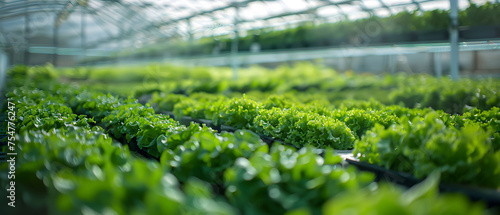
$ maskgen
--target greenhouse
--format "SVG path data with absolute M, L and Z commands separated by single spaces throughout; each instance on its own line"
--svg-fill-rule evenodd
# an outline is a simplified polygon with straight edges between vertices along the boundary
M 402 214 L 500 214 L 500 2 L 496 0 L 132 0 L 0 0 L 0 174 L 1 214 L 205 214 L 233 215 Z

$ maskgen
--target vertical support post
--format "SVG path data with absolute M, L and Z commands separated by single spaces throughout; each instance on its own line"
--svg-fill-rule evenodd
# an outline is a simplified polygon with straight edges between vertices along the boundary
M 126 23 L 127 22 L 123 22 L 118 26 L 117 26 L 119 31 L 119 35 L 123 35 L 128 29 L 129 31 L 131 26 Z M 125 45 L 124 46 L 125 42 L 124 40 L 120 40 L 118 46 L 121 47 L 129 47 Z M 130 56 L 137 56 L 137 53 L 138 49 L 134 48 L 132 49 L 134 53 Z M 135 57 L 131 57 L 129 58 L 133 58 Z
M 82 11 L 81 14 L 81 49 L 81 60 L 83 60 L 85 58 L 86 54 L 86 30 L 85 11 Z
M 442 76 L 442 53 L 438 52 L 435 52 L 434 55 L 434 68 L 436 76 L 436 77 L 441 78 Z
M 354 61 L 355 57 L 354 56 L 350 56 L 349 59 L 349 70 L 351 71 L 355 71 L 355 67 L 354 69 L 355 65 Z
M 54 50 L 53 57 L 53 65 L 56 66 L 57 64 L 58 57 L 57 53 L 58 47 L 57 49 L 58 43 L 58 29 L 59 27 L 57 23 L 57 15 L 56 15 L 54 20 L 53 33 L 53 46 Z
M 0 48 L 0 91 L 1 93 L 5 93 L 5 89 L 6 73 L 8 61 L 6 53 L 4 53 Z
M 193 45 L 193 38 L 192 29 L 191 20 L 189 19 L 185 20 L 187 21 L 188 44 L 188 55 L 191 55 L 193 52 L 192 47 L 193 47 L 192 43 Z
M 477 73 L 479 70 L 479 55 L 477 50 L 473 52 L 473 69 L 472 73 Z
M 192 42 L 193 38 L 192 29 L 191 20 L 189 19 L 186 20 L 187 22 L 188 33 L 187 31 L 188 35 L 188 41 L 191 42 Z
M 29 45 L 30 29 L 29 27 L 30 17 L 29 13 L 26 12 L 25 14 L 25 18 L 24 41 L 24 63 L 25 65 L 29 65 L 30 58 L 29 49 Z M 27 8 L 26 9 L 27 11 Z
M 238 54 L 239 32 L 238 34 L 239 14 L 239 10 L 238 6 L 235 6 L 234 28 L 234 37 L 232 41 L 231 50 L 231 57 L 232 63 L 231 61 L 233 73 L 233 78 L 234 80 L 238 79 L 238 72 L 239 64 L 237 56 Z
M 459 76 L 459 56 L 458 35 L 458 28 L 459 24 L 458 15 L 458 0 L 450 0 L 450 43 L 451 47 L 450 60 L 450 72 L 452 80 L 458 80 Z
M 396 66 L 397 68 L 396 61 L 396 56 L 394 55 L 389 55 L 388 58 L 388 66 L 391 74 L 395 74 L 397 69 Z

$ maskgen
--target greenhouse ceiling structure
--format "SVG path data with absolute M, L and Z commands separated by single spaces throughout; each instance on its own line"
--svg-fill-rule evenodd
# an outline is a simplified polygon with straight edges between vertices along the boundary
M 70 37 L 69 46 L 78 48 L 78 43 L 84 43 L 85 48 L 110 47 L 127 47 L 131 44 L 150 43 L 178 36 L 187 39 L 229 34 L 234 34 L 235 29 L 242 33 L 255 29 L 268 28 L 281 29 L 298 25 L 303 22 L 313 21 L 318 22 L 335 22 L 345 19 L 356 19 L 368 17 L 372 15 L 381 16 L 387 16 L 406 10 L 422 10 L 445 9 L 450 7 L 450 0 L 259 0 L 220 0 L 216 1 L 206 0 L 188 0 L 184 1 L 162 0 L 24 0 L 2 0 L 0 4 L 0 27 L 2 34 L 2 47 L 7 48 L 18 45 L 29 47 L 40 45 L 51 45 L 63 48 L 67 44 L 52 44 L 48 41 L 39 41 L 29 38 L 44 37 L 52 38 L 58 34 Z M 458 8 L 466 8 L 471 2 L 480 4 L 487 1 L 481 0 L 458 0 Z
M 72 65 L 69 56 L 106 56 L 122 50 L 139 48 L 149 45 L 179 39 L 188 41 L 201 38 L 226 36 L 231 38 L 235 35 L 244 36 L 248 32 L 260 29 L 279 30 L 299 26 L 304 23 L 312 23 L 317 24 L 338 22 L 344 20 L 354 20 L 373 16 L 386 17 L 404 11 L 425 11 L 437 9 L 448 9 L 455 3 L 458 9 L 465 9 L 471 4 L 485 4 L 486 0 L 284 0 L 186 0 L 182 1 L 172 0 L 1 0 L 0 5 L 0 47 L 10 58 L 9 62 L 29 64 L 33 65 L 59 61 L 70 62 L 62 65 Z

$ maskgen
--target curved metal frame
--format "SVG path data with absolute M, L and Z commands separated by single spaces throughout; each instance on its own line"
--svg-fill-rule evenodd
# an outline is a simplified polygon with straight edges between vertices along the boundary
M 216 12 L 232 10 L 237 7 L 241 10 L 251 3 L 258 2 L 266 6 L 271 2 L 279 2 L 282 6 L 286 8 L 287 4 L 285 0 L 228 0 L 226 5 L 218 7 L 213 7 L 209 10 L 190 10 L 191 14 L 183 17 L 168 17 L 164 19 L 160 11 L 173 5 L 163 5 L 152 3 L 131 3 L 115 2 L 100 0 L 89 0 L 85 7 L 78 5 L 79 0 L 52 0 L 38 1 L 16 0 L 7 2 L 3 1 L 0 5 L 0 21 L 28 14 L 42 12 L 48 12 L 60 15 L 66 13 L 68 17 L 73 11 L 82 11 L 87 12 L 93 16 L 97 22 L 109 36 L 105 39 L 98 41 L 94 44 L 90 44 L 86 47 L 96 47 L 102 44 L 110 43 L 122 40 L 153 40 L 172 37 L 171 34 L 166 34 L 159 29 L 163 26 L 174 25 L 188 21 L 196 17 L 207 16 L 216 22 L 221 19 L 213 16 Z M 181 35 L 199 35 L 206 31 L 217 32 L 218 27 L 226 27 L 243 23 L 262 22 L 267 23 L 278 21 L 274 26 L 285 25 L 290 21 L 289 19 L 279 20 L 279 18 L 287 17 L 296 15 L 307 14 L 313 16 L 312 18 L 329 18 L 333 16 L 322 17 L 318 15 L 316 11 L 320 8 L 328 6 L 333 6 L 338 8 L 338 16 L 348 17 L 351 14 L 342 10 L 341 5 L 349 4 L 357 7 L 359 12 L 374 14 L 373 10 L 386 9 L 392 15 L 391 8 L 402 7 L 410 5 L 414 5 L 421 11 L 421 4 L 432 1 L 430 0 L 415 0 L 405 3 L 388 4 L 383 0 L 378 0 L 381 6 L 373 7 L 367 7 L 362 0 L 308 0 L 308 7 L 302 10 L 292 12 L 288 11 L 276 14 L 269 12 L 267 16 L 263 18 L 244 20 L 238 19 L 236 23 L 234 17 L 224 17 L 223 19 L 231 20 L 229 24 L 225 25 L 196 28 L 189 28 L 187 33 Z M 118 34 L 112 35 L 112 33 L 106 31 L 106 26 L 102 23 L 104 22 L 122 29 Z M 253 27 L 249 29 L 238 29 L 247 31 L 264 28 L 267 26 Z M 77 10 L 78 6 L 84 8 L 84 10 Z M 123 25 L 130 26 L 127 30 Z M 228 30 L 228 34 L 233 32 Z

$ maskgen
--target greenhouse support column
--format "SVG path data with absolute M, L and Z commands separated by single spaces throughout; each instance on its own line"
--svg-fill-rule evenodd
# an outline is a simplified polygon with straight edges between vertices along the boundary
M 472 71 L 473 69 L 472 73 L 477 73 L 480 67 L 479 66 L 479 61 L 480 61 L 477 49 L 476 51 L 473 51 L 473 66 Z
M 388 55 L 388 70 L 389 70 L 391 74 L 395 74 L 397 69 L 396 66 L 397 68 L 396 61 L 396 56 L 394 55 Z
M 459 57 L 458 36 L 458 25 L 459 27 L 458 18 L 458 0 L 450 0 L 450 43 L 451 47 L 450 58 L 450 70 L 451 78 L 454 80 L 458 80 L 459 76 Z
M 0 92 L 5 93 L 4 88 L 5 90 L 5 84 L 7 67 L 8 61 L 7 54 L 0 49 Z
M 231 50 L 231 57 L 232 63 L 231 61 L 233 73 L 233 79 L 238 79 L 238 72 L 239 64 L 237 56 L 238 52 L 238 45 L 239 39 L 238 28 L 239 18 L 238 20 L 239 12 L 239 8 L 237 7 L 235 7 L 235 11 L 234 30 L 234 37 L 232 41 Z
M 436 76 L 436 77 L 441 78 L 442 76 L 442 62 L 441 58 L 442 54 L 439 52 L 435 52 L 434 55 L 434 68 Z
M 86 30 L 85 13 L 86 12 L 82 11 L 81 16 L 81 54 L 81 59 L 79 60 L 83 60 L 85 58 L 86 54 Z
M 25 42 L 24 50 L 25 48 L 24 57 L 24 63 L 25 65 L 29 65 L 30 58 L 29 49 L 29 40 L 30 32 L 29 24 L 30 20 L 29 13 L 26 12 L 25 17 L 25 21 L 24 38 L 24 44 Z
M 58 55 L 57 57 L 58 36 L 58 27 L 59 27 L 57 23 L 57 15 L 55 18 L 53 30 L 53 65 L 56 66 L 57 64 Z
M 127 27 L 129 27 L 128 30 L 130 30 L 130 26 L 126 26 L 126 23 L 124 22 L 122 22 L 120 26 L 119 24 L 119 34 L 117 35 L 124 35 L 125 31 L 126 33 Z M 124 40 L 119 40 L 119 47 L 126 47 L 128 46 L 124 45 L 125 44 Z M 132 50 L 133 54 L 130 56 L 137 56 L 138 50 L 140 50 L 135 48 L 133 49 Z
M 186 20 L 187 24 L 188 41 L 188 53 L 186 54 L 191 55 L 193 54 L 193 38 L 192 29 L 191 20 L 189 19 Z

